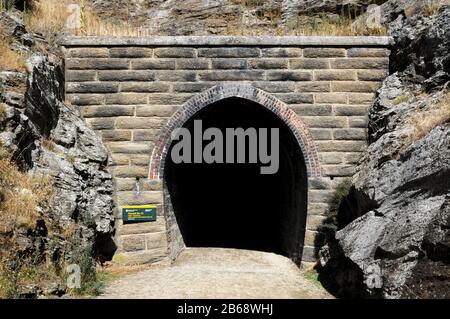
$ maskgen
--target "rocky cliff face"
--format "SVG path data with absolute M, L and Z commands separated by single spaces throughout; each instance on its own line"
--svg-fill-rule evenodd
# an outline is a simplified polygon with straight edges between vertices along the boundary
M 391 62 L 394 73 L 385 80 L 369 113 L 369 147 L 353 179 L 353 190 L 347 199 L 354 204 L 353 209 L 359 210 L 355 216 L 361 216 L 336 233 L 335 240 L 321 251 L 323 269 L 322 277 L 338 295 L 393 298 L 450 298 L 450 96 L 447 89 L 450 71 L 449 57 L 450 47 L 450 7 L 442 9 L 438 15 L 431 17 L 415 16 L 408 18 L 401 15 L 391 23 L 390 32 L 396 42 Z M 365 211 L 360 207 L 369 207 Z
M 141 28 L 157 35 L 233 35 L 248 34 L 249 30 L 255 34 L 269 34 L 281 26 L 287 31 L 298 26 L 321 23 L 322 19 L 333 21 L 339 20 L 339 15 L 354 18 L 364 13 L 371 4 L 380 5 L 381 23 L 388 24 L 401 14 L 409 16 L 424 14 L 427 2 L 415 0 L 275 0 L 271 1 L 245 0 L 156 0 L 147 1 L 135 0 L 127 1 L 125 5 L 122 1 L 98 0 L 90 0 L 85 3 L 101 17 L 109 20 L 126 21 L 128 25 Z M 310 17 L 316 17 L 312 21 Z
M 25 36 L 32 40 L 24 49 L 30 56 L 27 60 L 27 72 L 0 72 L 0 101 L 4 108 L 0 128 L 0 144 L 12 153 L 12 159 L 24 170 L 35 176 L 44 176 L 51 179 L 53 187 L 53 199 L 51 207 L 41 212 L 41 217 L 38 221 L 39 227 L 53 230 L 52 234 L 45 232 L 38 237 L 33 230 L 15 229 L 15 236 L 20 244 L 20 253 L 43 256 L 37 260 L 51 259 L 56 264 L 75 262 L 78 257 L 73 255 L 75 250 L 85 253 L 90 258 L 101 261 L 109 260 L 116 249 L 113 239 L 114 232 L 113 215 L 113 191 L 112 178 L 107 169 L 108 153 L 101 140 L 83 121 L 77 111 L 63 103 L 64 87 L 62 72 L 57 57 L 40 53 L 31 47 L 34 40 L 33 35 L 27 33 L 18 16 L 11 16 L 17 26 L 11 28 L 10 37 L 20 45 L 24 45 L 21 38 Z M 34 249 L 36 240 L 40 241 L 39 250 Z M 39 294 L 41 287 L 35 287 L 35 293 Z M 15 30 L 23 30 L 19 35 Z
M 133 26 L 147 29 L 158 35 L 206 35 L 210 34 L 223 35 L 238 35 L 244 33 L 248 34 L 249 29 L 256 34 L 267 34 L 279 25 L 288 27 L 294 20 L 295 24 L 307 22 L 307 16 L 318 15 L 328 15 L 332 18 L 339 14 L 344 12 L 348 13 L 356 10 L 361 14 L 373 0 L 281 0 L 265 1 L 249 0 L 245 1 L 237 0 L 178 0 L 128 1 L 126 5 L 119 1 L 93 0 L 88 2 L 91 8 L 102 17 L 114 20 L 126 21 Z M 299 19 L 300 15 L 304 19 Z

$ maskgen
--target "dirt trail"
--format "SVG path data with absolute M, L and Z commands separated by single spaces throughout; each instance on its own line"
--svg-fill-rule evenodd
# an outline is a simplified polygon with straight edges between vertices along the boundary
M 179 299 L 202 298 L 332 298 L 329 294 L 316 283 L 305 278 L 302 272 L 287 258 L 274 254 L 255 251 L 214 248 L 192 248 L 184 250 L 172 266 L 155 266 L 137 273 L 127 275 L 109 284 L 100 298 L 160 298 Z

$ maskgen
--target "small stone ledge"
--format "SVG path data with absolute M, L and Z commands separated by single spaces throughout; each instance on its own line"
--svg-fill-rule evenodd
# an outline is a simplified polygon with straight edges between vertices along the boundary
M 67 47 L 82 46 L 309 46 L 307 47 L 316 46 L 344 46 L 385 47 L 393 44 L 393 38 L 386 36 L 165 36 L 143 37 L 123 37 L 101 36 L 68 36 L 60 39 L 59 44 Z

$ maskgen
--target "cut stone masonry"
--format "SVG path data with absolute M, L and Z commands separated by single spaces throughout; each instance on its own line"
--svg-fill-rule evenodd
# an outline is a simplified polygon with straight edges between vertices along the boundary
M 110 168 L 115 180 L 117 207 L 116 221 L 119 250 L 114 260 L 125 263 L 150 263 L 175 258 L 183 243 L 171 227 L 177 226 L 167 220 L 167 205 L 164 201 L 162 164 L 167 148 L 168 134 L 198 109 L 224 96 L 238 96 L 250 99 L 271 110 L 286 122 L 296 136 L 303 151 L 308 169 L 308 211 L 302 262 L 314 262 L 317 248 L 317 228 L 323 220 L 335 186 L 344 179 L 352 176 L 361 153 L 366 147 L 367 110 L 383 80 L 388 74 L 390 37 L 165 37 L 143 38 L 70 37 L 63 40 L 65 59 L 66 101 L 78 108 L 87 123 L 102 137 L 110 152 Z M 157 203 L 160 216 L 157 222 L 122 225 L 120 206 Z M 140 192 L 136 193 L 136 183 L 140 183 Z

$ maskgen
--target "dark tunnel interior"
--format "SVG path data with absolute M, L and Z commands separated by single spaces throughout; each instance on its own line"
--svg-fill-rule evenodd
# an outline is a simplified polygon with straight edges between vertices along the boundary
M 192 116 L 184 125 L 194 137 L 194 120 L 202 120 L 203 131 L 210 127 L 219 128 L 225 134 L 225 128 L 269 128 L 279 128 L 279 170 L 274 174 L 260 174 L 261 163 L 215 163 L 175 163 L 170 155 L 176 141 L 172 143 L 165 162 L 164 171 L 165 186 L 169 193 L 176 219 L 186 246 L 191 247 L 221 247 L 246 249 L 272 252 L 283 255 L 300 262 L 305 230 L 307 203 L 307 181 L 305 164 L 301 150 L 291 130 L 278 116 L 255 102 L 238 98 L 229 98 L 211 104 Z M 203 146 L 210 142 L 204 141 Z

